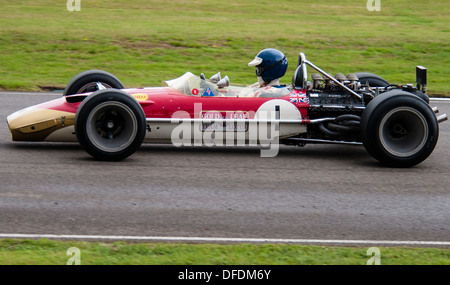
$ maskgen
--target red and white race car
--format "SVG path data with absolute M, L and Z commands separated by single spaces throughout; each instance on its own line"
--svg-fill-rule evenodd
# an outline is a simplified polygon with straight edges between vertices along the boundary
M 265 93 L 250 87 L 230 85 L 227 78 L 220 78 L 220 73 L 207 80 L 204 75 L 196 76 L 189 72 L 178 78 L 164 82 L 162 87 L 125 89 L 121 82 L 112 74 L 98 70 L 90 70 L 77 75 L 66 87 L 63 97 L 18 111 L 8 116 L 7 121 L 14 141 L 78 141 L 85 150 L 95 158 L 101 160 L 121 160 L 133 154 L 143 142 L 156 143 L 172 143 L 176 145 L 262 145 L 267 152 L 264 156 L 274 156 L 277 152 L 270 152 L 271 147 L 281 144 L 303 146 L 310 143 L 362 144 L 372 156 L 387 166 L 398 167 L 410 167 L 423 161 L 431 154 L 438 140 L 438 123 L 448 119 L 445 114 L 437 117 L 438 109 L 429 107 L 429 100 L 426 94 L 426 69 L 420 66 L 416 68 L 417 85 L 393 85 L 377 75 L 366 73 L 342 74 L 330 75 L 306 59 L 304 54 L 300 53 L 297 67 L 290 85 L 275 92 Z M 309 81 L 307 75 L 307 66 L 316 70 Z

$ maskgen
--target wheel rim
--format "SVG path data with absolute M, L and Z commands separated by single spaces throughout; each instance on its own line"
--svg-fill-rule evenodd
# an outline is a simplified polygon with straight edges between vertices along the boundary
M 398 157 L 409 157 L 419 152 L 425 146 L 428 136 L 429 130 L 427 122 L 424 116 L 420 112 L 413 108 L 409 107 L 399 107 L 392 110 L 385 115 L 382 120 L 379 127 L 379 135 L 380 141 L 384 149 L 389 152 L 389 153 Z
M 97 83 L 99 83 L 98 81 L 96 82 L 90 82 L 81 87 L 76 93 L 77 94 L 85 93 L 90 92 L 94 92 L 99 90 L 98 87 Z M 99 82 L 106 88 L 113 88 L 108 84 L 103 82 Z
M 99 149 L 106 152 L 118 152 L 123 150 L 131 144 L 136 136 L 138 129 L 137 119 L 132 110 L 124 104 L 119 102 L 105 102 L 95 107 L 90 113 L 87 120 L 86 127 L 87 136 L 93 145 Z

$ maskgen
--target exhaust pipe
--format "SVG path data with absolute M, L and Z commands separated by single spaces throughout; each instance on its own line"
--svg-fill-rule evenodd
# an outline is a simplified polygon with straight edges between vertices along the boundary
M 438 124 L 439 123 L 441 123 L 447 120 L 448 120 L 448 118 L 446 114 L 444 114 L 437 117 Z
M 447 120 L 448 120 L 447 114 L 443 114 L 441 115 L 436 117 L 439 124 L 440 123 L 441 123 Z M 432 107 L 433 112 L 436 114 L 440 113 L 439 112 L 438 107 Z

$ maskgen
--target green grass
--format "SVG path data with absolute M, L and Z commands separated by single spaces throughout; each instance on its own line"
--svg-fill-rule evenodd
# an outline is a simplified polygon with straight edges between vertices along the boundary
M 228 75 L 233 83 L 249 84 L 255 81 L 254 70 L 246 66 L 259 50 L 269 47 L 278 48 L 286 54 L 290 63 L 287 75 L 282 80 L 289 84 L 300 51 L 304 52 L 309 60 L 331 73 L 367 71 L 379 74 L 394 83 L 415 83 L 415 65 L 423 65 L 428 68 L 429 92 L 434 95 L 450 95 L 447 87 L 450 74 L 450 3 L 446 0 L 424 1 L 381 1 L 381 12 L 369 12 L 366 8 L 367 0 L 312 1 L 280 0 L 276 1 L 260 0 L 221 1 L 205 0 L 157 0 L 113 1 L 99 0 L 81 1 L 81 12 L 67 12 L 66 1 L 30 0 L 0 1 L 0 89 L 17 90 L 39 90 L 39 86 L 51 86 L 64 87 L 73 76 L 87 69 L 102 69 L 111 72 L 120 78 L 126 87 L 159 86 L 161 81 L 177 77 L 187 71 L 198 74 L 202 72 L 209 76 L 219 71 Z
M 67 254 L 67 250 L 72 247 L 80 249 L 80 260 L 82 265 L 306 265 L 366 265 L 371 256 L 367 256 L 368 247 L 335 247 L 280 244 L 235 244 L 231 245 L 209 244 L 128 243 L 124 242 L 107 243 L 74 241 L 32 240 L 2 239 L 0 243 L 0 265 L 65 265 L 72 256 Z M 380 247 L 380 260 L 382 265 L 450 265 L 450 250 L 446 249 L 426 248 L 414 248 Z

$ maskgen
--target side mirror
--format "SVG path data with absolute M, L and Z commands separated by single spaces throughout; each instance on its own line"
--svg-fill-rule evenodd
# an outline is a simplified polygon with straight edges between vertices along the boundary
M 210 76 L 210 80 L 212 83 L 216 83 L 220 81 L 221 79 L 221 73 L 219 72 L 215 74 L 211 77 Z
M 230 81 L 228 76 L 225 76 L 225 77 L 220 80 L 220 81 L 216 83 L 219 88 L 229 87 L 228 86 L 230 85 Z

